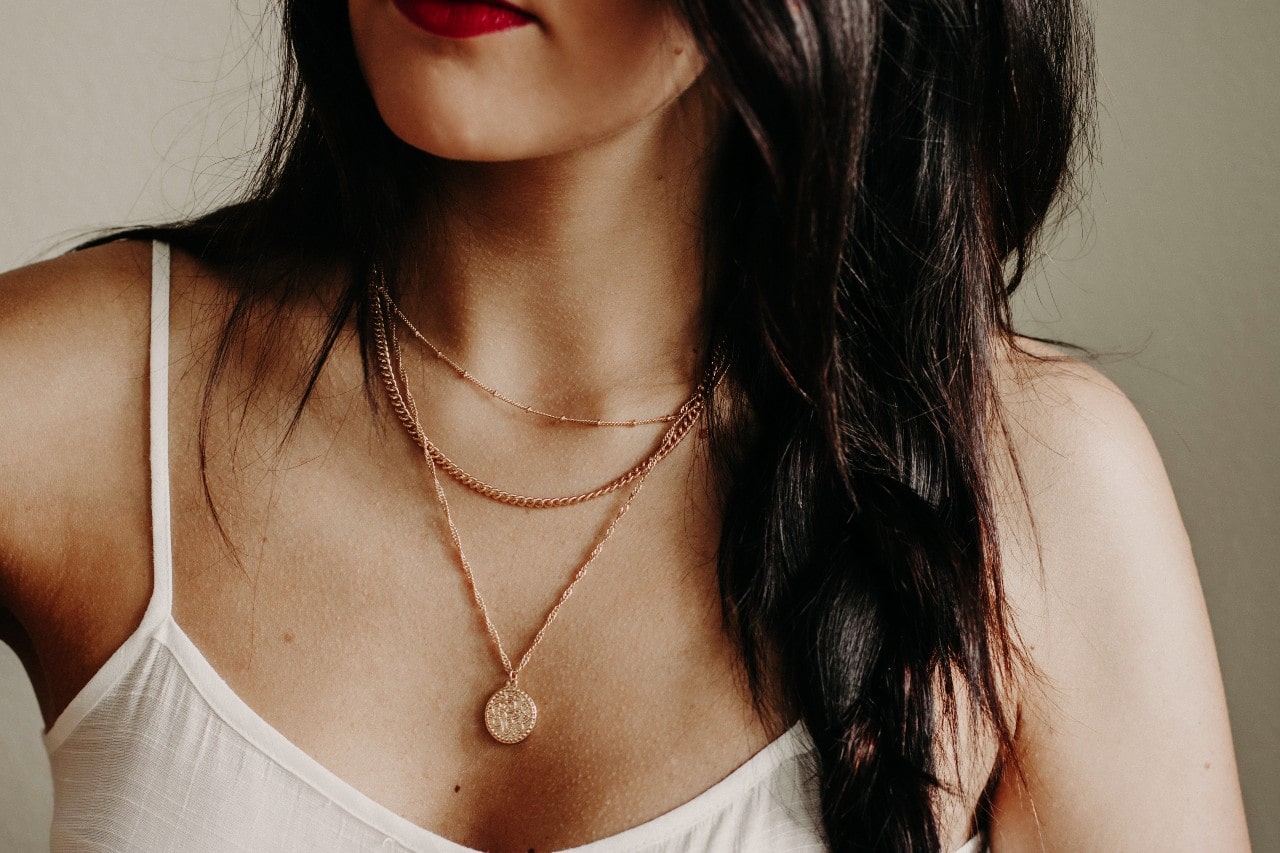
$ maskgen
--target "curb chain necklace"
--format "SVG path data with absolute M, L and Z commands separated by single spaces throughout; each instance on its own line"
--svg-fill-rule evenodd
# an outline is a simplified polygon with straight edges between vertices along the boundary
M 693 411 L 695 405 L 705 405 L 705 399 L 724 376 L 724 357 L 719 348 L 714 352 L 708 370 L 689 398 L 673 414 L 654 418 L 619 421 L 588 419 L 552 414 L 518 402 L 475 378 L 426 339 L 396 305 L 383 285 L 377 282 L 372 295 L 377 304 L 373 315 L 391 331 L 391 346 L 396 363 L 402 363 L 398 340 L 394 330 L 397 317 L 438 359 L 443 360 L 461 377 L 491 396 L 526 412 L 559 422 L 598 427 L 628 427 L 645 424 L 672 423 L 650 454 L 626 472 L 599 487 L 582 493 L 560 496 L 529 496 L 511 492 L 491 485 L 464 470 L 447 456 L 419 429 L 409 431 L 415 441 L 431 458 L 434 464 L 458 483 L 487 498 L 504 504 L 532 509 L 556 508 L 572 506 L 611 494 L 635 482 L 643 472 L 658 462 L 675 447 L 671 439 L 677 432 L 682 434 L 702 413 Z
M 537 720 L 537 707 L 532 698 L 519 687 L 518 679 L 562 607 L 598 556 L 639 493 L 649 473 L 691 430 L 705 409 L 709 395 L 716 385 L 717 367 L 709 373 L 663 437 L 658 449 L 637 467 L 633 485 L 545 617 L 539 629 L 517 663 L 513 664 L 503 645 L 475 579 L 439 476 L 437 462 L 430 450 L 433 446 L 422 430 L 414 397 L 409 389 L 401 355 L 389 298 L 381 288 L 370 289 L 375 326 L 375 341 L 380 371 L 393 408 L 399 420 L 422 450 L 431 473 L 433 487 L 471 596 L 481 616 L 488 636 L 507 675 L 507 682 L 489 697 L 484 707 L 484 722 L 491 736 L 500 743 L 512 744 L 521 742 L 532 732 Z

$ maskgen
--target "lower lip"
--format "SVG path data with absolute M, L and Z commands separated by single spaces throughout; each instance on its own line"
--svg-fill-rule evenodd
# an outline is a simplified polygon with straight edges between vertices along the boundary
M 466 2 L 462 0 L 394 0 L 396 6 L 409 21 L 429 33 L 446 38 L 459 39 L 471 38 L 531 24 L 533 19 L 509 8 L 477 2 Z

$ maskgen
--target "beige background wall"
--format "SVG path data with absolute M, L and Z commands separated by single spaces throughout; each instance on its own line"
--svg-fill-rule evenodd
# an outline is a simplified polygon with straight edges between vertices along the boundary
M 1102 81 L 1101 164 L 1084 217 L 1065 232 L 1050 264 L 1019 300 L 1024 329 L 1127 355 L 1104 359 L 1101 366 L 1138 403 L 1162 449 L 1195 545 L 1221 656 L 1255 849 L 1280 853 L 1280 569 L 1280 452 L 1276 441 L 1280 416 L 1280 287 L 1280 4 L 1266 0 L 1169 0 L 1156 6 L 1117 0 L 1096 0 Z M 104 224 L 176 216 L 196 197 L 210 198 L 238 168 L 231 157 L 253 140 L 260 97 L 248 81 L 270 66 L 254 48 L 259 0 L 140 0 L 103 4 L 51 0 L 21 4 L 7 0 L 0 43 L 0 269 L 25 263 L 63 239 Z M 13 654 L 0 648 L 0 851 L 47 849 L 50 787 L 34 699 Z

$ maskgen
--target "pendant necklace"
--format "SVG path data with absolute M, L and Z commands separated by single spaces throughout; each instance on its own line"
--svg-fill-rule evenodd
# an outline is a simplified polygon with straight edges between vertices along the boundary
M 591 550 L 575 571 L 542 623 L 526 650 L 514 665 L 506 651 L 486 605 L 463 547 L 439 474 L 439 463 L 430 450 L 433 446 L 423 431 L 414 398 L 408 386 L 395 328 L 395 311 L 382 287 L 370 287 L 376 349 L 380 372 L 394 412 L 411 437 L 421 449 L 430 472 L 434 491 L 451 538 L 451 542 L 463 575 L 492 645 L 507 676 L 507 681 L 488 698 L 482 713 L 486 729 L 496 741 L 505 744 L 519 743 L 529 736 L 537 722 L 538 709 L 532 697 L 519 686 L 519 677 L 556 617 L 630 508 L 651 470 L 685 438 L 704 412 L 714 380 L 705 379 L 665 433 L 656 451 L 637 467 L 630 490 L 601 532 Z M 720 371 L 718 366 L 709 376 Z

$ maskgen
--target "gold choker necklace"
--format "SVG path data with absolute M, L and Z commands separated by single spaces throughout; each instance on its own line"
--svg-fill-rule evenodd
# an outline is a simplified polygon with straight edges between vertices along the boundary
M 676 410 L 665 415 L 624 420 L 592 419 L 547 412 L 530 405 L 516 401 L 473 375 L 451 358 L 423 335 L 392 299 L 384 286 L 378 285 L 382 297 L 391 313 L 402 322 L 412 335 L 430 351 L 435 358 L 443 362 L 459 377 L 495 399 L 521 411 L 559 423 L 593 427 L 631 427 L 675 422 L 685 413 L 697 395 L 697 390 Z

